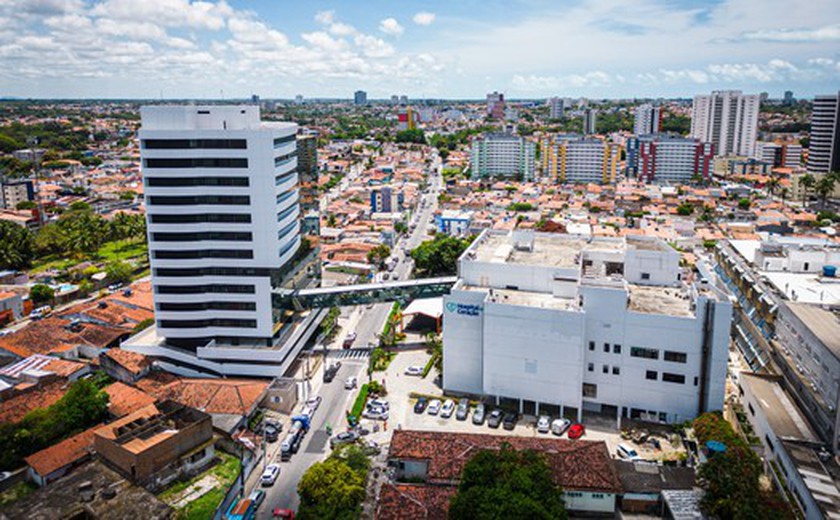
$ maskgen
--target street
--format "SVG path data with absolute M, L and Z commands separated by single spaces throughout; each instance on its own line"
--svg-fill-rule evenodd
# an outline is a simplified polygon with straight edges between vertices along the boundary
M 299 451 L 287 462 L 282 462 L 280 475 L 273 487 L 265 488 L 266 500 L 256 515 L 259 519 L 270 519 L 272 510 L 277 507 L 297 510 L 299 503 L 297 485 L 304 472 L 314 463 L 324 460 L 329 452 L 329 437 L 325 431 L 328 424 L 335 434 L 346 427 L 345 413 L 351 408 L 358 390 L 344 390 L 344 380 L 355 375 L 361 384 L 367 381 L 368 352 L 357 351 L 377 342 L 391 308 L 392 303 L 379 303 L 369 307 L 355 306 L 350 313 L 351 329 L 357 333 L 353 351 L 344 351 L 341 347 L 341 340 L 350 330 L 342 330 L 328 352 L 326 364 L 333 363 L 337 358 L 343 364 L 331 384 L 318 379 L 312 382 L 312 396 L 319 395 L 322 401 L 313 418 L 310 430 L 303 439 Z M 436 159 L 431 169 L 434 173 L 429 178 L 429 185 L 413 215 L 412 222 L 416 224 L 413 232 L 407 237 L 402 238 L 394 248 L 392 254 L 397 260 L 393 273 L 394 279 L 404 280 L 410 277 L 412 263 L 409 256 L 400 253 L 401 246 L 408 252 L 427 238 L 427 228 L 430 218 L 437 206 L 437 193 L 441 183 L 439 160 Z M 282 433 L 279 441 L 268 445 L 268 462 L 278 461 Z M 256 468 L 248 482 L 247 493 L 256 488 L 263 466 Z

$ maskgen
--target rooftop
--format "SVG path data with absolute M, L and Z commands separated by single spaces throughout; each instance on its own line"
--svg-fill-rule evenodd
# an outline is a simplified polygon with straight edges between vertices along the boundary
M 94 433 L 102 425 L 98 425 L 92 428 L 35 453 L 25 458 L 26 463 L 44 478 L 51 473 L 64 467 L 78 462 L 89 456 L 92 452 Z
M 550 309 L 559 310 L 574 310 L 578 308 L 576 299 L 555 296 L 549 293 L 541 293 L 517 290 L 495 289 L 490 289 L 489 292 L 488 302 Z
M 212 414 L 223 414 L 248 415 L 257 407 L 271 381 L 243 379 L 211 379 L 183 378 L 164 372 L 154 372 L 147 377 L 137 382 L 137 387 L 158 400 L 169 399 L 190 407 Z
M 645 286 L 628 283 L 629 299 L 628 306 L 629 310 L 642 313 L 665 314 L 674 316 L 693 317 L 691 296 L 686 291 L 679 288 L 652 286 Z
M 814 305 L 810 305 L 801 303 L 787 303 L 790 310 L 834 355 L 836 358 L 840 359 L 840 319 L 837 314 Z
M 134 411 L 155 403 L 155 398 L 140 390 L 120 382 L 115 382 L 103 389 L 109 396 L 108 412 L 115 417 L 122 417 Z
M 741 383 L 748 386 L 750 390 L 756 397 L 762 409 L 773 432 L 780 438 L 793 439 L 816 443 L 820 441 L 798 409 L 784 391 L 776 378 L 741 372 L 740 375 Z
M 433 486 L 410 484 L 394 484 L 384 483 L 380 490 L 375 513 L 375 520 L 401 520 L 406 518 L 419 519 L 435 519 L 447 517 L 450 500 L 457 492 L 457 488 L 453 486 Z
M 829 472 L 812 447 L 802 445 L 795 442 L 783 440 L 782 443 L 790 456 L 806 486 L 810 491 L 823 513 L 825 518 L 835 519 L 840 518 L 840 489 L 838 489 L 837 481 Z

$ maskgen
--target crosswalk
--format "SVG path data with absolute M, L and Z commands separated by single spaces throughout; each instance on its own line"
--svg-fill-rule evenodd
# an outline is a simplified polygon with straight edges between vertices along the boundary
M 349 349 L 344 349 L 332 351 L 329 356 L 332 359 L 366 359 L 369 355 L 369 350 L 361 348 L 351 348 Z

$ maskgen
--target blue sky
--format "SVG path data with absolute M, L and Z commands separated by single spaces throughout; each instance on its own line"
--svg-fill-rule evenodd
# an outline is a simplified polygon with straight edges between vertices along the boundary
M 409 97 L 480 98 L 488 91 L 501 90 L 510 98 L 536 98 L 549 96 L 628 97 L 670 97 L 731 88 L 780 96 L 788 88 L 803 98 L 840 89 L 840 1 L 716 0 L 710 2 L 683 0 L 575 0 L 571 1 L 507 0 L 414 1 L 410 0 L 248 0 L 0 0 L 0 96 L 44 97 L 185 98 L 245 97 L 255 92 L 263 97 L 349 97 L 355 89 L 364 89 L 374 98 L 406 93 Z

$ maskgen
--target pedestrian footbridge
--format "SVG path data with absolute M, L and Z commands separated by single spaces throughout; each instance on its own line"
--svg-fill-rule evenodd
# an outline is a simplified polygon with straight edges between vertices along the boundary
M 307 309 L 366 304 L 398 301 L 404 304 L 417 299 L 440 297 L 448 293 L 457 280 L 457 276 L 445 277 L 351 285 L 322 288 L 298 289 L 275 289 L 272 295 L 274 308 L 299 311 Z

